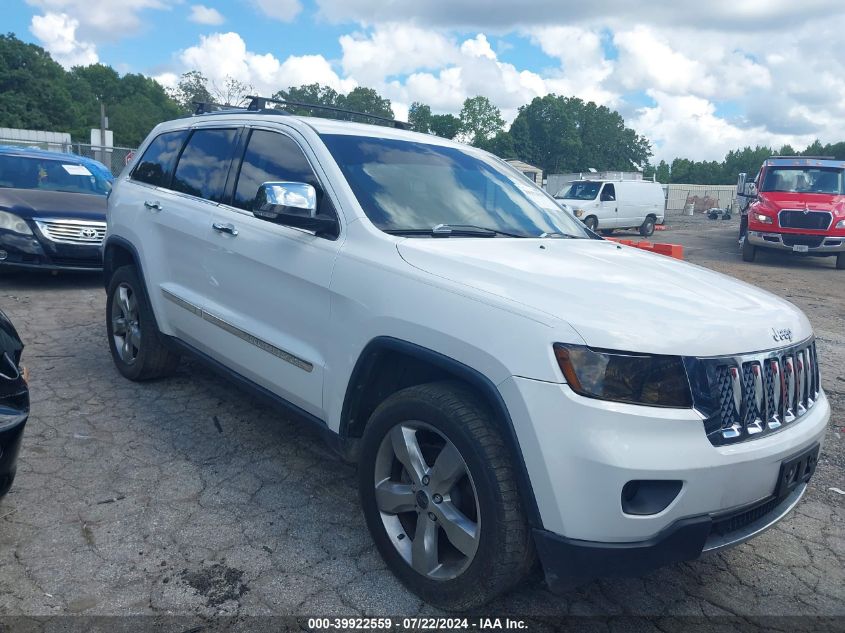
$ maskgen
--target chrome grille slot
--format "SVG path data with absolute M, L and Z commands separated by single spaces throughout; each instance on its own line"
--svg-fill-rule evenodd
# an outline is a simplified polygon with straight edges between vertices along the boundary
M 36 219 L 35 222 L 43 236 L 54 242 L 69 244 L 98 246 L 102 244 L 106 231 L 106 222 L 97 221 L 62 219 Z
M 820 391 L 820 376 L 815 342 L 811 340 L 779 350 L 735 357 L 724 357 L 687 360 L 695 406 L 705 417 L 705 427 L 709 440 L 715 445 L 729 444 L 762 436 L 799 420 L 809 412 L 818 399 Z

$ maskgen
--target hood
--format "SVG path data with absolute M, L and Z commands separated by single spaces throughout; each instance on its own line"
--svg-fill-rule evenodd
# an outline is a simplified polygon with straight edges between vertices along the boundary
M 533 308 L 570 324 L 591 347 L 647 353 L 699 356 L 735 354 L 771 349 L 787 344 L 776 340 L 773 330 L 791 329 L 793 342 L 808 338 L 813 330 L 803 313 L 790 303 L 756 287 L 694 265 L 605 240 L 448 238 L 444 239 L 406 239 L 397 245 L 401 257 L 409 264 L 438 277 Z
M 845 216 L 845 196 L 841 195 L 810 193 L 778 192 L 759 192 L 759 201 L 779 211 L 783 209 L 804 209 L 805 205 L 810 211 L 833 211 L 834 216 Z
M 0 188 L 0 208 L 9 211 L 22 218 L 29 219 L 36 217 L 71 218 L 105 221 L 106 215 L 107 197 L 103 195 L 79 193 L 73 193 L 27 189 L 20 189 Z

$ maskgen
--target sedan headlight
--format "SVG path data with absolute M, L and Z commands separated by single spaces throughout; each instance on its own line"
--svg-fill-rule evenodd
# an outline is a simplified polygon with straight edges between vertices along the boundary
M 845 229 L 845 219 L 838 221 L 837 224 L 835 226 L 836 229 Z
M 556 344 L 553 349 L 559 365 L 569 386 L 580 395 L 597 399 L 659 407 L 689 408 L 693 405 L 688 378 L 681 358 L 676 356 L 654 355 L 598 350 L 584 346 Z
M 16 233 L 26 235 L 32 235 L 32 231 L 25 221 L 21 218 L 11 213 L 4 211 L 0 211 L 0 229 L 4 229 Z
M 773 224 L 773 220 L 771 217 L 758 213 L 754 213 L 754 219 L 759 222 L 765 224 Z

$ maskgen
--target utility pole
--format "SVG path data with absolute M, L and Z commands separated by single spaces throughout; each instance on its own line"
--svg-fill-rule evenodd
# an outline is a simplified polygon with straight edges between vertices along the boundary
M 100 150 L 99 152 L 100 156 L 99 160 L 105 163 L 106 130 L 108 126 L 105 110 L 105 104 L 103 98 L 99 97 L 100 107 Z

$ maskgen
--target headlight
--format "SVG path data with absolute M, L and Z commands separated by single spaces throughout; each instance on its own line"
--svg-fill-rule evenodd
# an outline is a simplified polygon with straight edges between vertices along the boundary
M 755 220 L 761 223 L 766 224 L 772 224 L 773 220 L 771 217 L 759 213 L 755 213 L 754 216 Z
M 686 372 L 681 358 L 676 356 L 653 355 L 595 350 L 583 346 L 556 344 L 554 348 L 556 358 L 569 386 L 579 395 L 605 400 L 652 406 L 680 408 L 690 408 L 692 404 L 691 392 Z
M 845 219 L 838 221 L 835 227 L 837 229 L 845 229 Z
M 11 231 L 15 233 L 26 235 L 32 235 L 32 231 L 25 221 L 19 217 L 11 213 L 4 211 L 0 211 L 0 229 L 3 229 Z
M 581 217 L 583 214 L 583 210 L 579 209 L 574 209 L 573 212 L 576 217 Z

